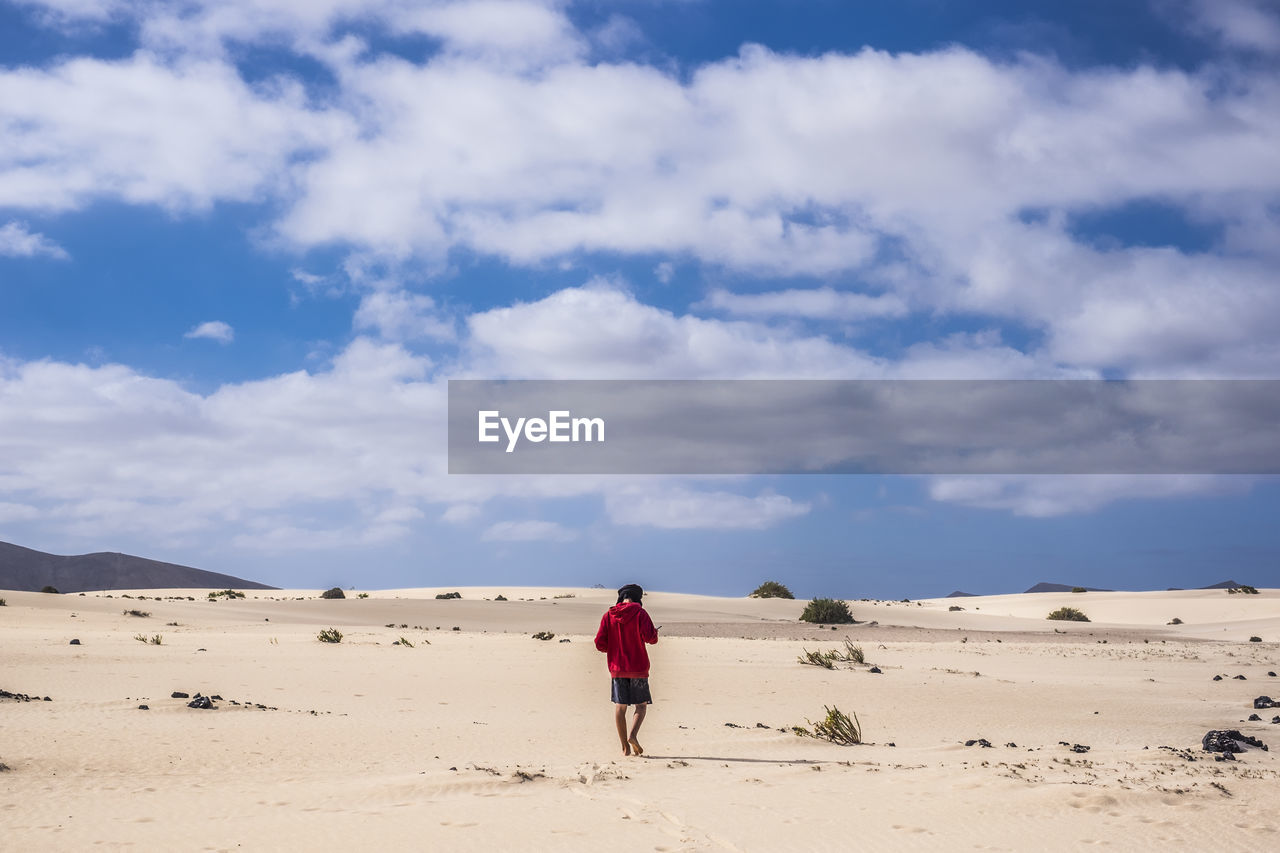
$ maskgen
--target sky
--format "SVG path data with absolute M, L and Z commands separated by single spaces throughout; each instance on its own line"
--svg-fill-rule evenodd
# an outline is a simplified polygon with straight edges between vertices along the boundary
M 1019 591 L 1041 580 L 1122 589 L 1205 586 L 1225 579 L 1280 587 L 1280 483 L 1246 475 L 465 476 L 446 473 L 448 379 L 1280 379 L 1280 0 L 971 0 L 0 0 L 0 540 L 61 554 L 118 550 L 284 586 L 381 588 L 477 584 L 607 585 L 740 596 L 770 578 L 803 596 L 904 597 Z

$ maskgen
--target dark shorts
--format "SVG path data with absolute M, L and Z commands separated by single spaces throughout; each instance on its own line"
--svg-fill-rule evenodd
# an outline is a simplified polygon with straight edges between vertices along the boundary
M 611 699 L 615 704 L 632 705 L 651 704 L 652 700 L 648 682 L 648 678 L 615 678 L 611 679 Z

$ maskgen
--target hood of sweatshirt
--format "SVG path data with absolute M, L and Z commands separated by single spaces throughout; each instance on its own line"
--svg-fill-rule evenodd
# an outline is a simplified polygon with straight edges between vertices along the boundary
M 643 609 L 641 604 L 634 602 L 624 602 L 613 606 L 608 611 L 611 616 L 621 622 L 626 623 L 636 618 Z

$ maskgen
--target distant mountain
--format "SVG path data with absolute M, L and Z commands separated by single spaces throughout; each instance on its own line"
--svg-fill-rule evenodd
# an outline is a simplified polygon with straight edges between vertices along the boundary
M 1063 584 L 1045 582 L 1041 582 L 1024 591 L 1028 593 L 1067 592 L 1071 592 L 1076 586 Z M 1083 587 L 1089 591 L 1114 591 L 1112 590 Z
M 962 591 L 956 590 L 946 596 L 946 598 L 969 597 L 976 597 L 976 594 L 966 592 Z
M 1233 580 L 1226 580 L 1221 582 L 1206 586 L 1201 587 L 1198 589 L 1220 589 L 1237 588 L 1242 585 Z
M 95 553 L 73 556 L 58 556 L 7 543 L 0 542 L 0 589 L 23 591 L 38 591 L 49 585 L 63 593 L 105 589 L 210 588 L 276 589 L 267 585 L 219 573 L 118 553 Z

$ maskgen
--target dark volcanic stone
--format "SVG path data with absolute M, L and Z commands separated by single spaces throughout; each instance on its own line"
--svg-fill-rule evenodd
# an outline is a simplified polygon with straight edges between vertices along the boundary
M 1256 709 L 1263 709 L 1280 707 L 1280 702 L 1277 702 L 1266 695 L 1255 698 L 1253 702 L 1253 707 Z
M 883 672 L 878 666 L 871 666 L 868 671 L 869 673 L 880 674 Z
M 1255 713 L 1250 715 L 1247 719 L 1247 721 L 1260 721 L 1261 719 L 1258 714 Z
M 1266 674 L 1271 677 L 1276 677 L 1277 675 L 1278 674 L 1274 671 L 1270 671 Z
M 1267 751 L 1268 747 L 1258 739 L 1250 736 L 1244 735 L 1239 730 L 1210 730 L 1202 739 L 1202 750 L 1228 754 L 1232 753 L 1245 752 L 1246 746 L 1252 746 Z
M 187 704 L 188 707 L 200 709 L 214 709 L 215 707 L 209 697 L 199 696 Z
M 1246 676 L 1242 675 L 1238 675 L 1233 678 L 1236 680 L 1247 680 Z
M 1085 753 L 1089 751 L 1091 747 L 1087 745 L 1073 744 L 1070 748 L 1072 752 L 1081 754 Z
M 72 639 L 69 644 L 70 645 L 81 645 L 81 641 L 78 639 Z
M 190 698 L 189 694 L 185 692 L 177 691 L 171 692 L 171 698 L 176 698 L 181 699 L 186 698 Z
M 973 739 L 966 741 L 964 745 L 968 747 L 976 745 L 983 748 L 992 748 L 992 744 L 984 738 L 977 739 Z
M 1215 675 L 1212 680 L 1216 681 L 1220 681 L 1224 678 L 1220 675 Z
M 149 710 L 149 706 L 146 704 L 140 704 L 138 707 L 139 710 Z

